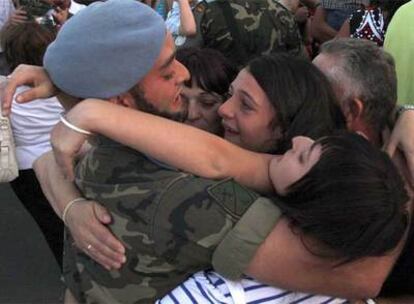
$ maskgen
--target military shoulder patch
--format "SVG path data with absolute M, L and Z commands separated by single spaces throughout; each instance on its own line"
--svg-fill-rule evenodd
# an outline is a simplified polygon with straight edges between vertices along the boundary
M 250 206 L 259 196 L 258 194 L 253 191 L 248 189 L 237 183 L 233 179 L 228 179 L 221 182 L 215 184 L 211 186 L 207 189 L 208 193 L 231 215 L 236 217 L 240 217 Z

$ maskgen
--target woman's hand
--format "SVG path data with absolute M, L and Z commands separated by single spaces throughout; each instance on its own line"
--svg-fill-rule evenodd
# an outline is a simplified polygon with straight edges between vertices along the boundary
M 42 98 L 47 98 L 56 95 L 58 91 L 51 81 L 46 71 L 42 67 L 27 65 L 19 65 L 7 79 L 7 83 L 1 95 L 2 97 L 1 103 L 2 105 L 2 111 L 3 115 L 9 115 L 11 110 L 11 106 L 15 92 L 17 87 L 24 85 L 32 86 L 33 88 L 25 91 L 16 96 L 16 102 L 23 103 Z
M 83 201 L 73 205 L 68 211 L 66 215 L 66 224 L 69 229 L 77 247 L 85 252 L 89 256 L 108 270 L 115 269 L 119 269 L 126 260 L 124 245 L 110 232 L 106 226 L 111 222 L 111 216 L 104 207 L 93 201 Z
M 43 192 L 57 214 L 62 217 L 65 212 L 65 223 L 72 234 L 76 244 L 80 249 L 85 251 L 88 255 L 107 269 L 115 268 L 119 268 L 125 260 L 125 249 L 122 243 L 108 230 L 107 225 L 111 223 L 111 216 L 106 209 L 97 203 L 92 201 L 84 200 L 74 203 L 68 206 L 69 202 L 82 196 L 72 182 L 67 181 L 63 176 L 54 159 L 53 153 L 47 152 L 34 162 L 33 167 L 35 171 Z

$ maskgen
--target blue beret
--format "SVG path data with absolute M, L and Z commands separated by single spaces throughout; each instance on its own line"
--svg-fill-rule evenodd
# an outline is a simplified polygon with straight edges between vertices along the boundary
M 97 2 L 84 9 L 68 20 L 60 30 L 56 39 L 48 48 L 44 57 L 44 66 L 54 84 L 65 93 L 80 98 L 110 98 L 126 92 L 142 79 L 151 69 L 158 57 L 165 40 L 166 32 L 164 20 L 150 7 L 137 1 L 131 0 L 110 0 L 105 2 Z

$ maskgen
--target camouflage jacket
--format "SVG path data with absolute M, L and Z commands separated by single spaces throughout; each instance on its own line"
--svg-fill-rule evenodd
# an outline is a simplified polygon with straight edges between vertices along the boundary
M 113 217 L 113 222 L 110 226 L 111 230 L 126 245 L 127 263 L 118 271 L 107 271 L 73 246 L 70 234 L 65 242 L 64 269 L 65 282 L 80 303 L 153 303 L 155 299 L 163 296 L 193 273 L 202 269 L 211 268 L 211 260 L 212 254 L 217 245 L 254 201 L 258 198 L 257 194 L 239 185 L 231 180 L 218 181 L 208 180 L 165 167 L 137 152 L 113 142 L 105 140 L 85 156 L 77 167 L 77 185 L 87 198 L 96 200 L 109 209 Z
M 184 46 L 190 46 L 194 45 L 211 48 L 221 51 L 225 56 L 241 67 L 245 66 L 249 60 L 263 54 L 268 54 L 276 52 L 288 52 L 294 55 L 299 55 L 303 54 L 303 43 L 296 23 L 294 17 L 289 10 L 275 0 L 203 0 L 193 10 L 195 16 L 197 27 L 197 36 L 186 40 Z M 235 19 L 239 35 L 240 41 L 236 42 L 229 27 L 221 6 L 219 5 L 221 1 L 228 1 Z M 240 48 L 242 48 L 244 54 L 241 54 Z

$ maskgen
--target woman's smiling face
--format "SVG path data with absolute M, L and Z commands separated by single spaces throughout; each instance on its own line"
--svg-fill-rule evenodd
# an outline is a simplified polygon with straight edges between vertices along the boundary
M 274 128 L 276 116 L 276 111 L 263 90 L 247 69 L 243 69 L 238 75 L 231 85 L 229 92 L 231 96 L 226 102 L 221 105 L 218 112 L 221 117 L 224 130 L 224 138 L 229 141 L 239 146 L 252 151 L 263 152 L 267 152 L 273 148 L 276 140 L 281 136 L 278 128 Z

